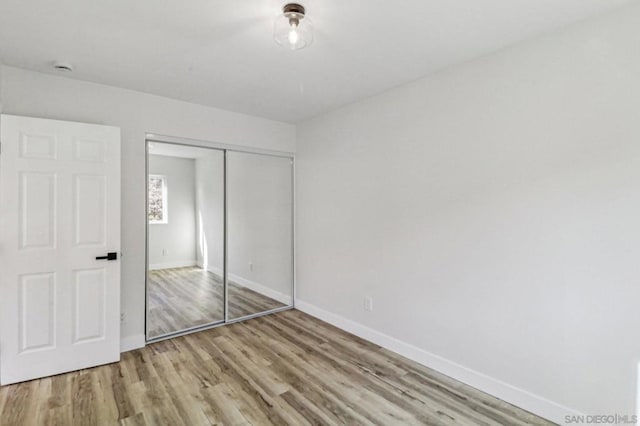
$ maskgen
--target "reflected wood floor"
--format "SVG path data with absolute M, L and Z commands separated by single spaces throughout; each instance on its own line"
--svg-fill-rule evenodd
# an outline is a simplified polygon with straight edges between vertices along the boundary
M 222 278 L 199 267 L 186 267 L 149 271 L 148 278 L 149 309 L 148 313 L 149 327 L 149 335 L 153 337 L 223 320 L 224 316 L 223 309 L 224 292 Z M 233 319 L 286 306 L 284 304 L 230 281 L 229 286 L 229 318 Z
M 271 425 L 372 425 L 547 425 L 552 424 L 533 415 L 295 310 L 280 313 L 161 342 L 124 354 L 119 363 L 0 388 L 0 424 L 5 425 Z

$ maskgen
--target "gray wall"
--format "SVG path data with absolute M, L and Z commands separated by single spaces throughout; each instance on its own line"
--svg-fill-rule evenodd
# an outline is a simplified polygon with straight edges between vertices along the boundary
M 224 151 L 212 151 L 207 155 L 195 159 L 196 179 L 196 209 L 197 231 L 197 257 L 198 265 L 215 273 L 219 276 L 223 276 L 224 251 Z
M 229 278 L 254 290 L 287 304 L 291 302 L 293 273 L 292 264 L 292 168 L 291 159 L 234 152 L 228 152 L 227 156 L 228 202 L 229 209 L 228 230 L 229 234 L 228 251 Z
M 167 193 L 168 223 L 154 224 L 149 224 L 149 265 L 151 269 L 161 269 L 196 265 L 196 208 L 195 185 L 195 160 L 191 159 L 154 155 L 149 155 L 148 168 L 150 174 L 162 175 L 166 177 Z
M 298 216 L 298 298 L 309 305 L 342 317 L 342 324 L 360 324 L 433 361 L 463 378 L 563 421 L 566 407 L 591 413 L 635 414 L 638 382 L 640 301 L 640 4 L 631 7 L 476 60 L 310 120 L 298 126 L 297 186 Z M 372 296 L 374 311 L 363 310 L 363 298 Z

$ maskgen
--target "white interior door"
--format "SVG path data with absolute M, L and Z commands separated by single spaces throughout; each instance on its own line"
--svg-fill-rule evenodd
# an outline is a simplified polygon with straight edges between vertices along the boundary
M 2 115 L 0 123 L 1 138 L 0 169 L 0 385 L 8 384 L 118 361 L 120 356 L 120 260 L 95 259 L 111 252 L 120 253 L 120 129 L 112 127 L 6 115 Z

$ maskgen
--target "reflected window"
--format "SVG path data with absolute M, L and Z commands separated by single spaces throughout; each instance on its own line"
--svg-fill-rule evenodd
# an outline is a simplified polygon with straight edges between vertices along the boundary
M 167 192 L 166 177 L 161 175 L 149 175 L 148 190 L 148 219 L 150 224 L 164 224 L 168 223 L 167 206 Z

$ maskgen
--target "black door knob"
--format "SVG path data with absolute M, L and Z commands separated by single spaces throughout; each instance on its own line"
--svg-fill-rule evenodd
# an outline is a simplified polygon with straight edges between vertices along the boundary
M 117 260 L 117 252 L 111 252 L 104 256 L 100 256 L 96 257 L 96 260 L 106 260 L 110 261 Z

